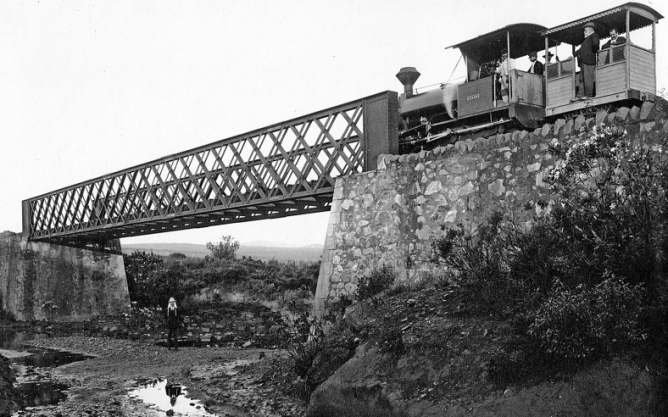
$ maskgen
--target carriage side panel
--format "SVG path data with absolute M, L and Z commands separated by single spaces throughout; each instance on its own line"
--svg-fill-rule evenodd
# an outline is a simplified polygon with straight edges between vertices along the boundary
M 518 102 L 524 104 L 529 104 L 544 107 L 545 105 L 545 99 L 543 78 L 541 75 L 529 73 L 524 71 L 515 70 L 511 72 L 513 81 L 511 84 L 513 87 L 514 92 L 511 102 Z
M 655 64 L 656 65 L 654 53 L 634 45 L 629 46 L 631 50 L 630 75 L 630 87 L 633 89 L 654 94 L 656 91 Z
M 570 75 L 554 79 L 548 79 L 546 83 L 547 87 L 547 108 L 551 108 L 570 103 L 573 93 L 572 78 Z
M 602 66 L 597 68 L 596 77 L 596 96 L 603 96 L 626 91 L 626 62 L 618 62 L 611 65 Z

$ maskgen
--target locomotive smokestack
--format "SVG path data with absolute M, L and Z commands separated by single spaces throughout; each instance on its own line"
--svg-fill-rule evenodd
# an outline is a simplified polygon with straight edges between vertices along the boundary
M 404 85 L 404 89 L 405 97 L 413 97 L 413 88 L 414 84 L 421 75 L 414 67 L 405 67 L 400 69 L 396 76 L 400 82 Z

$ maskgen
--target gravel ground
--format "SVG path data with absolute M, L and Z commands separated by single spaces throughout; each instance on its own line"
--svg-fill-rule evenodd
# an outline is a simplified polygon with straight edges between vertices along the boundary
M 174 351 L 145 342 L 95 337 L 58 337 L 31 341 L 32 346 L 70 351 L 95 356 L 95 358 L 62 366 L 53 371 L 53 378 L 70 386 L 67 400 L 55 406 L 35 408 L 19 412 L 19 416 L 156 416 L 171 415 L 163 411 L 156 411 L 140 401 L 128 396 L 128 392 L 143 384 L 165 378 L 169 381 L 177 382 L 187 387 L 189 397 L 200 401 L 206 405 L 206 410 L 217 416 L 274 416 L 289 417 L 302 415 L 304 406 L 296 400 L 285 397 L 278 388 L 279 381 L 268 377 L 272 361 L 288 360 L 285 353 L 277 350 L 257 349 L 203 348 L 184 347 Z

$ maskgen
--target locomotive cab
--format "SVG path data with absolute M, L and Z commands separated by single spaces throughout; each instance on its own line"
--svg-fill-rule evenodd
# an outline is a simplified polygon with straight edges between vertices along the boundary
M 553 116 L 599 106 L 626 105 L 644 100 L 654 100 L 656 92 L 656 58 L 655 25 L 663 16 L 650 7 L 639 3 L 627 3 L 620 6 L 540 32 L 545 38 L 544 48 L 547 56 L 549 52 L 548 38 L 561 43 L 555 50 L 556 55 L 562 54 L 562 60 L 546 64 L 546 116 Z M 578 60 L 572 57 L 576 55 L 576 47 L 584 41 L 583 26 L 588 23 L 592 23 L 600 41 L 595 69 L 594 96 L 583 98 L 583 84 Z M 609 42 L 611 29 L 615 29 L 624 41 Z
M 517 68 L 516 60 L 543 49 L 544 43 L 540 31 L 545 30 L 543 26 L 523 23 L 511 25 L 467 41 L 451 46 L 460 50 L 466 64 L 467 81 L 459 86 L 458 99 L 458 117 L 467 118 L 488 114 L 490 123 L 499 118 L 516 119 L 524 126 L 535 127 L 544 119 L 545 94 L 543 74 L 528 73 L 528 68 Z M 502 60 L 502 51 L 507 52 L 507 60 Z

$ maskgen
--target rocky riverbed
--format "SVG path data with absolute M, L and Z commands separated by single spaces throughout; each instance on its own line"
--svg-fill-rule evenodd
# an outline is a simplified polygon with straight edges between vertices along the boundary
M 217 416 L 243 417 L 260 416 L 302 416 L 305 405 L 298 400 L 284 395 L 280 386 L 284 382 L 276 376 L 275 364 L 288 360 L 286 354 L 279 350 L 212 347 L 182 347 L 177 351 L 167 349 L 148 342 L 96 337 L 71 336 L 40 339 L 26 342 L 32 346 L 69 351 L 94 356 L 93 359 L 71 363 L 54 369 L 50 377 L 68 386 L 67 399 L 55 405 L 38 407 L 20 411 L 19 416 L 140 416 L 188 415 L 178 411 L 159 409 L 129 393 L 157 381 L 167 381 L 180 384 L 186 388 L 188 398 L 196 400 L 201 410 Z M 193 401 L 193 413 L 196 406 Z

